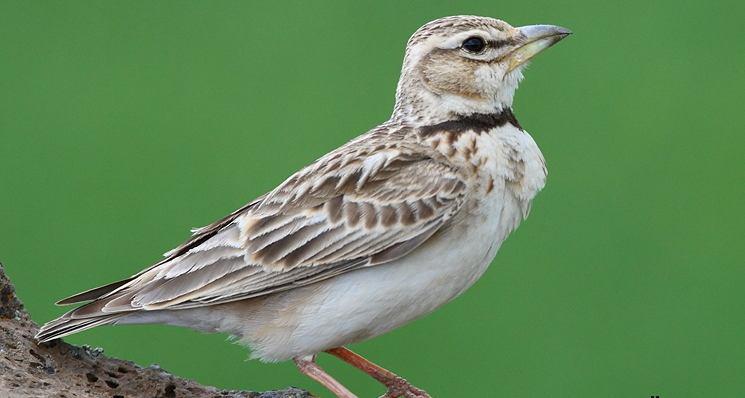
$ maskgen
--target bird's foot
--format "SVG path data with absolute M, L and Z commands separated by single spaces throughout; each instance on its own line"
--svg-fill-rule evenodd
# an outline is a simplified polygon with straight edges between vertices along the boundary
M 396 377 L 396 378 L 385 384 L 388 390 L 381 398 L 431 398 L 429 394 L 411 384 L 406 380 L 400 377 Z

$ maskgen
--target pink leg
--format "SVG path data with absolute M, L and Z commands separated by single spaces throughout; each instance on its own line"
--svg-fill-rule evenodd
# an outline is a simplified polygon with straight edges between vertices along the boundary
M 396 398 L 400 397 L 409 398 L 432 398 L 424 391 L 415 387 L 401 377 L 367 360 L 361 356 L 344 347 L 340 347 L 328 350 L 326 352 L 337 357 L 342 360 L 366 373 L 387 387 L 388 391 L 383 397 L 386 398 Z
M 300 371 L 300 372 L 320 383 L 339 398 L 359 398 L 322 369 L 319 365 L 315 363 L 315 356 L 307 356 L 309 357 L 295 358 L 293 360 Z

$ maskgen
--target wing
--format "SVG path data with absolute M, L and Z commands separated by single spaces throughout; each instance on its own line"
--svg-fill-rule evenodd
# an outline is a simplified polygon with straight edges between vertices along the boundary
M 457 213 L 464 202 L 467 184 L 459 171 L 439 160 L 402 148 L 356 145 L 353 141 L 293 175 L 272 192 L 216 223 L 198 230 L 190 241 L 169 253 L 164 261 L 114 287 L 113 291 L 70 313 L 73 318 L 144 309 L 184 308 L 221 303 L 260 296 L 318 282 L 355 269 L 385 263 L 406 255 L 425 241 Z

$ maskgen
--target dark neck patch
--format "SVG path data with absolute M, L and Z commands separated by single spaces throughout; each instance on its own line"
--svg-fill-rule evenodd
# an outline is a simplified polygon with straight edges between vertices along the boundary
M 469 131 L 473 131 L 477 133 L 487 132 L 494 128 L 503 126 L 508 123 L 521 130 L 523 130 L 513 113 L 511 108 L 506 108 L 498 112 L 490 114 L 486 114 L 478 113 L 466 115 L 459 115 L 455 118 L 450 120 L 432 125 L 420 126 L 419 131 L 421 135 L 426 136 L 442 131 L 446 131 L 456 133 L 461 133 Z

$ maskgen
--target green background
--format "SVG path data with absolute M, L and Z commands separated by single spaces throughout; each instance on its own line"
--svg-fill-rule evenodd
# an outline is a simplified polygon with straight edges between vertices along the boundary
M 516 97 L 515 112 L 542 148 L 550 169 L 548 185 L 535 202 L 531 217 L 505 244 L 488 273 L 467 294 L 428 317 L 353 348 L 410 379 L 436 397 L 702 397 L 732 397 L 745 395 L 744 205 L 745 189 L 744 129 L 745 51 L 743 2 L 661 1 L 637 0 L 618 2 L 536 0 L 464 2 L 456 6 L 444 1 L 347 3 L 315 2 L 0 2 L 0 256 L 35 320 L 41 323 L 61 313 L 51 302 L 69 294 L 134 273 L 186 238 L 189 227 L 205 225 L 270 189 L 300 167 L 389 117 L 406 39 L 421 23 L 448 14 L 474 14 L 500 17 L 515 25 L 550 23 L 570 27 L 576 34 L 535 59 Z M 177 374 L 221 387 L 265 390 L 294 384 L 328 397 L 329 393 L 297 373 L 292 364 L 246 363 L 247 352 L 224 337 L 164 326 L 103 327 L 69 338 L 70 342 L 104 347 L 107 353 L 143 364 L 157 363 Z M 362 397 L 378 396 L 384 391 L 365 376 L 324 355 L 319 362 Z

